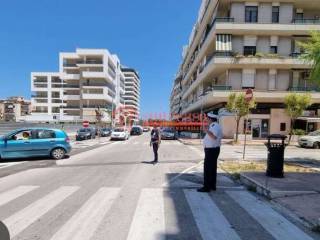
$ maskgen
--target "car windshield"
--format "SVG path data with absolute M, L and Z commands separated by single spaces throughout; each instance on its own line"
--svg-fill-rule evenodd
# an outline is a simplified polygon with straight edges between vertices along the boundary
M 312 132 L 307 135 L 311 136 L 320 136 L 320 131 L 314 131 L 316 132 Z
M 174 130 L 170 128 L 166 128 L 161 131 L 165 132 L 174 133 Z
M 124 132 L 124 129 L 119 128 L 117 128 L 113 130 L 115 131 L 113 132 Z
M 102 131 L 110 131 L 110 128 L 102 128 Z
M 83 128 L 84 129 L 80 129 L 79 132 L 89 132 L 90 130 L 91 129 L 87 129 Z

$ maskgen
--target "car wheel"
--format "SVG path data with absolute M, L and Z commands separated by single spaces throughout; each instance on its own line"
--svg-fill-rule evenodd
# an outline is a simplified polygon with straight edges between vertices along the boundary
M 320 149 L 320 143 L 316 142 L 313 144 L 313 148 L 316 149 Z
M 66 151 L 62 148 L 56 148 L 52 150 L 51 153 L 51 157 L 56 160 L 59 160 L 64 158 L 66 153 Z

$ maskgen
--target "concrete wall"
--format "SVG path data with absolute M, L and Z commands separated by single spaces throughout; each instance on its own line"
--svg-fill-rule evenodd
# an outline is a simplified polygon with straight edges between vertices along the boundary
M 264 53 L 269 53 L 270 51 L 270 37 L 258 37 L 257 42 L 257 52 Z
M 290 119 L 286 114 L 284 109 L 271 109 L 271 113 L 270 130 L 270 134 L 287 134 L 289 133 L 291 122 L 290 124 Z M 281 132 L 280 129 L 280 124 L 282 123 L 286 123 L 286 131 Z
M 232 69 L 230 70 L 229 71 L 228 77 L 229 75 L 228 83 L 231 87 L 232 85 L 232 89 L 236 89 L 235 90 L 243 88 L 241 87 L 242 79 L 242 70 L 238 69 Z
M 293 17 L 293 4 L 291 3 L 281 3 L 280 6 L 279 23 L 285 24 L 289 24 L 292 23 Z
M 232 36 L 232 44 L 233 52 L 241 54 L 243 54 L 243 37 L 241 36 Z
M 272 4 L 270 3 L 260 3 L 258 9 L 258 22 L 261 23 L 271 23 L 272 21 Z
M 268 90 L 269 73 L 269 71 L 267 70 L 257 70 L 256 73 L 257 74 L 255 80 L 255 89 L 258 90 Z
M 233 18 L 234 18 L 235 22 L 241 23 L 245 22 L 245 7 L 244 3 L 232 3 L 231 6 L 230 17 Z
M 289 56 L 291 54 L 292 48 L 292 40 L 290 38 L 286 37 L 281 37 L 279 38 L 278 47 L 278 54 L 281 56 Z
M 280 91 L 287 91 L 289 87 L 290 83 L 290 72 L 287 70 L 278 70 L 277 78 L 276 89 Z

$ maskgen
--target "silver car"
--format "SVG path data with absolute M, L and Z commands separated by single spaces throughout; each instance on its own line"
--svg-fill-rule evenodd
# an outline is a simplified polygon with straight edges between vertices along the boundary
M 298 141 L 300 147 L 311 147 L 316 149 L 320 149 L 320 130 L 319 130 L 312 132 L 305 136 L 300 137 Z

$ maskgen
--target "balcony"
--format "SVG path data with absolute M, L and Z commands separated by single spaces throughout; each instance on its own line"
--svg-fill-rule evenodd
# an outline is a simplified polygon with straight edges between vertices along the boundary
M 77 61 L 77 65 L 101 65 L 103 64 L 103 60 L 94 59 L 90 60 L 92 59 L 87 59 L 86 61 L 82 60 L 83 61 Z
M 294 19 L 293 22 L 295 24 L 305 24 L 303 25 L 307 24 L 309 25 L 312 24 L 320 24 L 320 19 L 314 18 L 310 18 L 312 19 Z
M 64 95 L 63 99 L 66 101 L 69 100 L 75 101 L 80 100 L 80 95 Z
M 109 92 L 109 89 L 107 87 L 103 87 L 105 88 L 101 89 L 102 91 L 83 92 L 82 94 L 82 98 L 86 100 L 103 100 L 107 101 L 111 103 L 113 100 L 113 96 L 112 92 Z
M 82 77 L 85 78 L 107 78 L 107 74 L 104 72 L 97 72 L 83 71 L 82 73 Z
M 73 84 L 67 84 L 62 87 L 65 89 L 78 89 L 81 87 L 79 85 Z
M 80 78 L 80 74 L 64 74 L 63 77 L 64 80 L 79 80 Z

